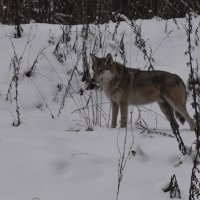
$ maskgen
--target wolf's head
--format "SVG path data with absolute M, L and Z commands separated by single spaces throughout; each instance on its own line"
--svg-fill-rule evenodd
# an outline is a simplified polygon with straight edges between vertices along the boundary
M 112 80 L 113 76 L 114 76 L 112 68 L 114 62 L 111 54 L 107 54 L 106 58 L 99 58 L 91 54 L 92 63 L 92 67 L 93 73 L 92 80 L 96 83 L 98 83 L 103 86 L 103 85 L 111 80 Z

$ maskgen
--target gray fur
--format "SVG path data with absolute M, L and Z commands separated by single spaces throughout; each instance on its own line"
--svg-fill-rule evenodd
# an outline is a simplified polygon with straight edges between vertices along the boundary
M 91 55 L 92 60 L 93 78 L 102 88 L 112 103 L 112 123 L 111 127 L 116 127 L 117 123 L 117 118 L 119 107 L 121 114 L 121 127 L 127 127 L 128 105 L 140 105 L 158 102 L 159 106 L 166 117 L 169 121 L 172 120 L 168 110 L 169 108 L 173 113 L 172 119 L 177 123 L 175 119 L 174 112 L 175 112 L 178 119 L 183 123 L 185 120 L 189 123 L 191 130 L 194 130 L 195 125 L 192 119 L 189 115 L 186 109 L 186 102 L 187 96 L 186 89 L 185 85 L 183 81 L 178 75 L 174 74 L 164 71 L 157 70 L 153 71 L 145 71 L 137 69 L 128 68 L 121 64 L 113 61 L 112 55 L 108 54 L 105 58 L 99 58 L 93 55 Z M 166 109 L 166 100 L 170 107 Z

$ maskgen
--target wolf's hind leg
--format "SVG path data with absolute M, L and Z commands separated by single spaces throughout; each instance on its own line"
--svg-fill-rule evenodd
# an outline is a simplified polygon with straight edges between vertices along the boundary
M 195 128 L 195 124 L 193 120 L 188 113 L 186 107 L 186 103 L 187 95 L 185 89 L 186 88 L 179 87 L 175 87 L 167 93 L 166 98 L 167 102 L 172 106 L 174 110 L 178 112 L 188 123 L 190 127 L 191 130 L 194 130 Z
M 173 121 L 175 123 L 176 127 L 180 127 L 179 126 L 174 116 L 174 111 L 172 107 L 166 102 L 158 102 L 159 105 L 161 110 L 167 119 L 170 123 Z
M 187 121 L 189 125 L 191 130 L 194 130 L 195 128 L 195 124 L 193 120 L 189 115 L 186 108 L 186 103 L 179 102 L 177 103 L 173 101 L 172 103 L 170 100 L 168 100 L 171 106 Z

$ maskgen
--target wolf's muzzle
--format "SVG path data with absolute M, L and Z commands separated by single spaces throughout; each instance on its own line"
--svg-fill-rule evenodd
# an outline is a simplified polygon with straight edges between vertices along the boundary
M 96 82 L 94 78 L 92 78 L 91 81 L 91 83 L 95 84 Z
M 85 89 L 89 90 L 92 90 L 98 87 L 95 81 L 95 79 L 91 79 L 91 80 L 88 84 L 87 88 Z

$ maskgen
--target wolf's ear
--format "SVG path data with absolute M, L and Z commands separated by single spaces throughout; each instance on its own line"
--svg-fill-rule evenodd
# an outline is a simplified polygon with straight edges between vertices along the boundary
M 92 62 L 95 62 L 97 59 L 97 57 L 92 54 L 90 54 L 90 56 L 92 60 Z
M 113 62 L 113 58 L 111 54 L 109 52 L 106 57 L 106 64 L 111 65 Z

